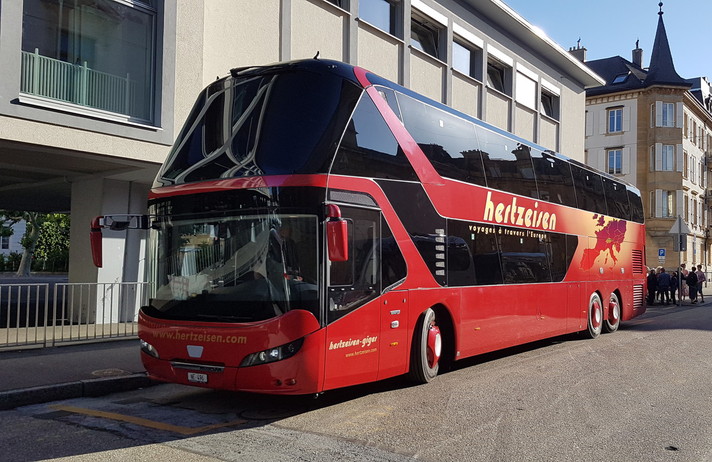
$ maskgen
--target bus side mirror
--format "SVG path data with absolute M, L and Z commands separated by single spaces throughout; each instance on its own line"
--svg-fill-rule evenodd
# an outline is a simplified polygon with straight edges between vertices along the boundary
M 329 260 L 333 262 L 337 262 L 348 261 L 349 257 L 348 253 L 348 222 L 342 218 L 340 208 L 334 204 L 328 204 L 326 207 L 326 215 L 327 219 L 326 226 L 326 232 L 328 256 Z
M 90 231 L 90 242 L 93 264 L 98 268 L 102 268 L 102 230 L 101 232 L 103 216 L 96 216 L 92 221 Z
M 349 257 L 348 252 L 348 224 L 346 220 L 339 218 L 330 220 L 326 223 L 327 231 L 328 256 L 330 261 L 335 262 L 348 261 Z

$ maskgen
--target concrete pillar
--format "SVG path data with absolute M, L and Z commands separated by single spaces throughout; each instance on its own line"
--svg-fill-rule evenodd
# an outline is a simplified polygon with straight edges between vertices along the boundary
M 64 297 L 67 306 L 64 317 L 76 322 L 101 323 L 132 321 L 135 317 L 137 302 L 126 302 L 125 287 L 115 283 L 144 281 L 146 231 L 138 230 L 116 231 L 104 230 L 102 243 L 103 267 L 98 269 L 93 265 L 89 240 L 90 222 L 98 215 L 139 213 L 146 213 L 148 186 L 124 181 L 100 179 L 72 183 L 70 244 L 69 285 Z M 72 285 L 86 282 L 86 285 Z

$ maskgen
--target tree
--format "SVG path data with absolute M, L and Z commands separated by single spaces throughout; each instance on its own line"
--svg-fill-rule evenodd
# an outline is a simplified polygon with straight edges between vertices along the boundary
M 48 271 L 66 270 L 68 266 L 69 252 L 70 219 L 68 214 L 51 213 L 46 215 L 41 226 L 39 239 L 37 242 L 34 255 L 38 261 L 35 269 L 50 270 Z
M 26 230 L 24 235 L 21 240 L 21 244 L 24 249 L 16 276 L 29 276 L 31 271 L 33 258 L 42 234 L 44 223 L 61 222 L 60 214 L 47 214 L 38 212 L 18 211 L 10 211 L 4 210 L 0 212 L 0 221 L 3 230 L 4 229 L 23 220 L 26 222 Z M 61 234 L 59 239 L 48 238 L 48 244 L 41 249 L 48 256 L 51 247 L 61 241 Z M 68 246 L 68 233 L 63 235 L 67 243 L 62 245 Z M 49 226 L 45 232 L 51 234 L 52 226 Z

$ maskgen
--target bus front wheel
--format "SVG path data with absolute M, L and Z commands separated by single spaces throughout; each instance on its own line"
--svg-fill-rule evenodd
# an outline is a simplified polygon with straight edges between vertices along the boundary
M 435 312 L 430 307 L 421 316 L 416 327 L 412 348 L 409 375 L 411 379 L 419 383 L 425 383 L 429 382 L 437 375 L 442 351 L 442 339 Z
M 597 338 L 602 333 L 603 319 L 604 315 L 602 302 L 600 297 L 597 293 L 593 293 L 590 298 L 588 308 L 587 333 L 590 338 L 593 339 Z
M 605 332 L 610 333 L 617 331 L 620 325 L 621 313 L 620 301 L 617 294 L 613 292 L 610 297 L 609 301 L 608 310 L 608 318 L 604 321 L 603 328 Z

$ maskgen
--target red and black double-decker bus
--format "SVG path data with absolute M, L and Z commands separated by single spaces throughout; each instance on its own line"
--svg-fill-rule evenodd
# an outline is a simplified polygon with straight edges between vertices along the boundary
M 634 187 L 424 97 L 355 66 L 327 60 L 308 60 L 235 69 L 203 90 L 149 194 L 149 215 L 131 219 L 149 232 L 148 279 L 153 286 L 149 305 L 140 309 L 139 326 L 143 362 L 150 376 L 163 381 L 226 389 L 289 394 L 312 393 L 406 374 L 423 383 L 435 378 L 440 367 L 466 357 L 580 330 L 593 338 L 644 312 L 644 221 L 640 194 Z M 127 227 L 127 219 L 108 216 L 94 222 L 94 238 L 102 226 Z

